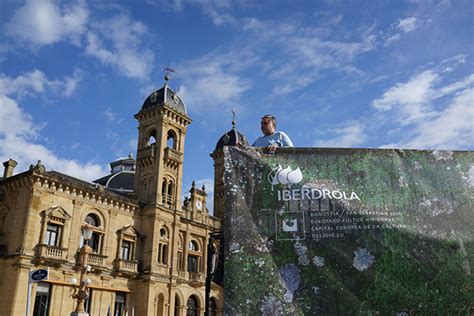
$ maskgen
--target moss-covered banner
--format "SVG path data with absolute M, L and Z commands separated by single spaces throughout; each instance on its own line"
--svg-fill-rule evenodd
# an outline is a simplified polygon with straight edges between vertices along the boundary
M 224 270 L 225 314 L 237 315 L 470 315 L 474 310 L 474 152 L 460 151 L 432 151 L 356 149 L 282 149 L 272 154 L 253 149 L 225 147 L 225 215 L 224 226 L 225 256 Z

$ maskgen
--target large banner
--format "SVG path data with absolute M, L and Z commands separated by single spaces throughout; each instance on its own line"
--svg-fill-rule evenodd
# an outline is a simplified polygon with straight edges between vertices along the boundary
M 224 272 L 225 313 L 231 315 L 473 315 L 474 310 L 474 151 L 425 151 L 407 150 L 284 148 L 273 154 L 256 149 L 242 149 L 225 146 L 225 191 L 226 207 L 223 231 L 225 243 Z

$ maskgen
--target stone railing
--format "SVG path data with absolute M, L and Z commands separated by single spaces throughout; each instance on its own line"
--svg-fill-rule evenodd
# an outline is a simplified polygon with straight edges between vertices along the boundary
M 128 272 L 137 273 L 137 261 L 134 261 L 122 259 L 115 259 L 114 266 L 116 270 L 121 271 Z
M 38 256 L 41 257 L 45 258 L 62 260 L 66 260 L 67 254 L 67 249 L 65 248 L 47 245 L 45 244 L 42 244 L 38 245 Z
M 90 253 L 88 259 L 88 264 L 98 266 L 103 266 L 104 264 L 104 260 L 108 257 L 103 255 L 95 253 Z
M 208 219 L 208 225 L 216 229 L 220 230 L 221 228 L 221 220 L 215 217 L 211 216 L 209 216 Z
M 189 272 L 189 279 L 192 283 L 196 283 L 205 282 L 205 278 L 203 273 L 199 273 Z
M 166 148 L 165 149 L 165 160 L 168 161 L 166 160 L 172 161 L 176 163 L 182 163 L 183 159 L 183 154 L 180 152 L 173 149 L 169 147 L 168 147 Z

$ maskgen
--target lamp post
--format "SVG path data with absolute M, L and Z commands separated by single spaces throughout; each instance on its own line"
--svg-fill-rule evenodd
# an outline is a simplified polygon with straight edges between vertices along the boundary
M 71 316 L 90 316 L 85 310 L 84 304 L 86 299 L 88 298 L 87 287 L 91 282 L 90 279 L 86 279 L 87 272 L 91 269 L 87 264 L 89 255 L 92 251 L 92 248 L 88 245 L 88 241 L 91 239 L 93 231 L 88 223 L 82 226 L 82 235 L 84 243 L 80 251 L 80 272 L 81 270 L 79 288 L 72 295 L 73 298 L 77 300 L 77 303 L 75 311 L 71 313 Z
M 209 311 L 210 303 L 210 295 L 212 280 L 216 272 L 223 272 L 221 271 L 216 271 L 220 268 L 218 262 L 219 253 L 222 254 L 223 246 L 222 242 L 223 238 L 223 234 L 220 232 L 213 232 L 215 233 L 210 233 L 210 237 L 208 242 L 207 261 L 207 270 L 205 288 L 205 307 L 204 316 L 210 316 L 210 309 Z M 219 247 L 221 251 L 217 252 L 213 244 L 213 240 L 217 240 L 221 241 Z

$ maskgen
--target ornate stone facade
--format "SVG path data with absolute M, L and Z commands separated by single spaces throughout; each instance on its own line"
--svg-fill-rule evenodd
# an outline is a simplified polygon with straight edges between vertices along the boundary
M 5 161 L 4 178 L 0 180 L 0 293 L 0 315 L 24 315 L 26 311 L 29 271 L 41 268 L 49 269 L 48 281 L 33 284 L 31 296 L 31 315 L 68 315 L 74 310 L 75 302 L 71 297 L 74 289 L 71 279 L 79 279 L 79 251 L 82 245 L 81 229 L 86 222 L 93 226 L 93 234 L 89 244 L 93 250 L 89 257 L 90 296 L 86 307 L 91 315 L 182 315 L 194 312 L 203 316 L 205 303 L 205 279 L 207 268 L 207 246 L 210 233 L 220 230 L 220 219 L 208 214 L 206 206 L 206 191 L 192 186 L 189 199 L 181 206 L 182 168 L 186 127 L 191 121 L 180 98 L 166 85 L 148 97 L 140 112 L 135 115 L 139 123 L 139 132 L 136 165 L 130 156 L 126 164 L 134 170 L 133 191 L 109 186 L 111 177 L 104 179 L 104 185 L 85 182 L 57 172 L 47 170 L 40 162 L 25 172 L 13 176 L 14 160 Z M 212 282 L 210 306 L 219 314 L 223 307 L 222 289 Z

